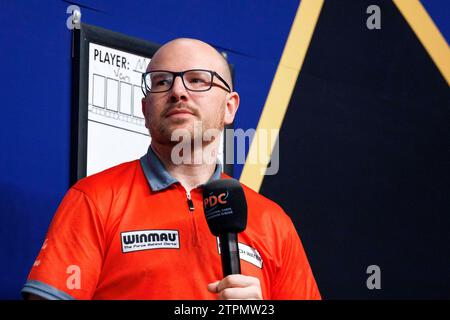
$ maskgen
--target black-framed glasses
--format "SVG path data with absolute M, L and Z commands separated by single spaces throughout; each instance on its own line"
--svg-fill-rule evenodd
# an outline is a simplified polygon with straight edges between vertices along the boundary
M 201 92 L 210 90 L 214 84 L 230 93 L 232 91 L 230 86 L 217 72 L 203 69 L 193 69 L 180 72 L 175 72 L 164 70 L 156 70 L 143 73 L 141 87 L 145 97 L 148 92 L 153 93 L 158 93 L 170 91 L 176 78 L 178 75 L 182 80 L 184 86 L 188 91 Z M 214 76 L 226 86 L 224 87 L 214 82 Z

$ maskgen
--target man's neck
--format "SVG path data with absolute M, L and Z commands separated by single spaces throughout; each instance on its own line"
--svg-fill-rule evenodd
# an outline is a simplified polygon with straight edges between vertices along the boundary
M 204 149 L 193 149 L 191 156 L 190 161 L 184 161 L 180 164 L 175 164 L 172 158 L 172 152 L 173 146 L 167 145 L 162 145 L 152 141 L 151 147 L 157 155 L 170 175 L 179 181 L 187 191 L 189 191 L 198 186 L 205 183 L 210 179 L 214 172 L 216 167 L 216 161 L 203 161 L 202 154 Z M 217 146 L 214 150 L 214 154 L 217 154 Z M 199 159 L 202 161 L 193 161 Z

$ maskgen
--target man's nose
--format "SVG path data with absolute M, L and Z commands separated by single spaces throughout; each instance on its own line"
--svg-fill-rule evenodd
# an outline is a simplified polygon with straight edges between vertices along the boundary
M 183 83 L 182 78 L 178 76 L 179 77 L 175 77 L 172 88 L 171 87 L 170 93 L 170 97 L 171 101 L 186 100 L 187 98 L 187 91 Z

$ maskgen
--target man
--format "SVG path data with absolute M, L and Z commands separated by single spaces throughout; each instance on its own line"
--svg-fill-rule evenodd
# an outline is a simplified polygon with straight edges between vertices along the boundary
M 320 299 L 320 295 L 301 243 L 290 219 L 278 205 L 244 186 L 248 207 L 248 228 L 239 235 L 242 275 L 230 275 L 223 279 L 217 240 L 209 231 L 202 208 L 202 185 L 211 180 L 228 177 L 221 173 L 221 164 L 209 160 L 217 158 L 218 134 L 226 125 L 232 123 L 239 105 L 239 96 L 232 88 L 231 77 L 227 62 L 214 48 L 203 42 L 191 39 L 176 39 L 162 46 L 152 59 L 144 76 L 145 97 L 142 102 L 142 109 L 152 140 L 147 154 L 139 160 L 122 164 L 81 180 L 68 191 L 53 220 L 46 239 L 22 292 L 32 298 L 63 299 Z M 182 146 L 191 148 L 177 149 L 180 141 L 172 141 L 176 131 L 189 138 Z M 205 139 L 206 131 L 214 132 Z M 194 142 L 200 138 L 200 145 Z

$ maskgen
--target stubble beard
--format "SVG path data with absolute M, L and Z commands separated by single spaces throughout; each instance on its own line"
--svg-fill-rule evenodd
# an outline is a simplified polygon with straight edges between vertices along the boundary
M 209 121 L 205 121 L 200 119 L 164 119 L 158 123 L 153 123 L 150 120 L 150 127 L 149 131 L 152 139 L 153 140 L 162 145 L 174 146 L 181 142 L 179 140 L 174 138 L 174 131 L 181 131 L 185 132 L 186 136 L 190 137 L 190 143 L 194 146 L 194 141 L 202 141 L 202 146 L 205 146 L 213 142 L 217 137 L 205 137 L 205 132 L 212 129 L 216 130 L 220 133 L 224 127 L 224 121 L 225 111 L 222 112 L 217 114 L 217 117 Z

